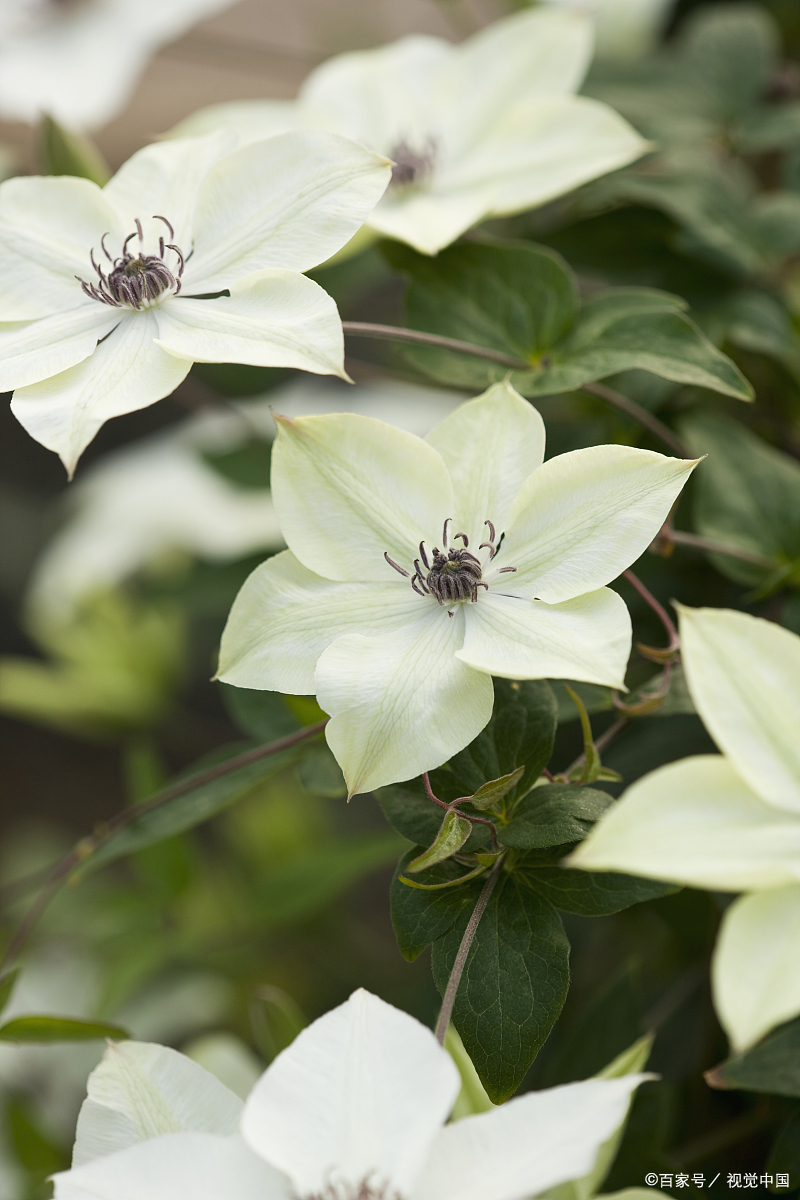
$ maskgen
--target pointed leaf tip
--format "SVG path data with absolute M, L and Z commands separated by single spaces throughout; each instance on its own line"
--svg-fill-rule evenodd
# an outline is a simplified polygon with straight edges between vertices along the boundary
M 445 816 L 436 838 L 428 849 L 407 865 L 406 870 L 411 874 L 417 873 L 450 857 L 462 847 L 471 833 L 471 822 L 454 811 L 449 811 Z

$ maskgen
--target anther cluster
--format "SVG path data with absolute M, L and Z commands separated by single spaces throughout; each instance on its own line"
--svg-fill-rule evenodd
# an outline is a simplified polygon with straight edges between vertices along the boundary
M 142 251 L 144 239 L 141 222 L 136 218 L 136 229 L 124 240 L 121 257 L 113 259 L 105 245 L 106 233 L 101 240 L 101 247 L 112 268 L 105 271 L 94 259 L 94 251 L 90 253 L 91 262 L 99 278 L 99 283 L 90 283 L 78 277 L 85 295 L 113 307 L 131 307 L 138 310 L 148 307 L 167 291 L 176 294 L 180 291 L 185 262 L 183 252 L 172 242 L 166 244 L 163 237 L 159 237 L 159 254 L 146 255 Z M 171 251 L 178 263 L 174 269 L 165 264 L 166 251 Z M 174 228 L 165 217 L 156 215 L 152 218 L 164 223 L 174 240 Z M 129 243 L 138 236 L 139 252 L 136 256 L 128 251 Z
M 469 539 L 466 533 L 460 532 L 454 535 L 453 540 L 462 539 L 463 548 L 448 547 L 448 527 L 452 519 L 448 518 L 444 523 L 442 541 L 444 550 L 433 547 L 430 561 L 423 541 L 419 546 L 420 558 L 413 561 L 415 570 L 413 574 L 399 565 L 385 552 L 384 557 L 389 565 L 406 578 L 410 578 L 412 589 L 420 596 L 433 595 L 441 607 L 462 601 L 477 602 L 479 587 L 488 590 L 488 585 L 482 579 L 482 565 L 479 559 L 469 551 Z M 495 545 L 496 532 L 491 521 L 487 520 L 483 523 L 490 529 L 490 540 L 480 544 L 479 549 L 489 549 L 489 562 L 496 554 L 499 546 Z M 498 574 L 516 572 L 515 566 L 498 569 Z
M 432 138 L 428 138 L 423 150 L 415 150 L 405 139 L 401 139 L 390 152 L 389 156 L 394 162 L 391 178 L 391 185 L 403 187 L 422 182 L 430 176 L 434 165 L 436 150 L 436 144 Z

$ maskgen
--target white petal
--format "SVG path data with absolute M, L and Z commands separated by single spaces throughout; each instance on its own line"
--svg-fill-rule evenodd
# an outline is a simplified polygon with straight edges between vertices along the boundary
M 713 989 L 716 1009 L 735 1051 L 740 1052 L 749 1048 L 773 1027 L 797 1016 L 800 1011 L 800 886 L 775 889 L 739 898 L 727 909 L 723 919 L 712 966 Z
M 305 123 L 303 110 L 296 100 L 255 100 L 250 101 L 228 101 L 204 107 L 186 117 L 170 130 L 168 137 L 200 137 L 224 127 L 235 132 L 241 146 L 304 127 Z
M 219 675 L 223 682 L 241 687 L 304 695 L 314 692 L 316 663 L 324 650 L 343 633 L 358 632 L 390 638 L 395 628 L 417 617 L 426 603 L 400 578 L 385 583 L 333 582 L 315 574 L 302 565 L 289 550 L 268 559 L 251 574 L 235 599 L 221 641 Z
M 541 465 L 544 457 L 545 430 L 541 415 L 507 383 L 497 383 L 481 396 L 461 406 L 436 426 L 425 440 L 442 455 L 453 482 L 454 501 L 452 533 L 464 529 L 475 544 L 489 539 L 489 532 L 484 523 L 488 519 L 494 523 L 498 537 L 503 532 L 512 501 L 528 476 Z
M 492 123 L 483 136 L 456 158 L 443 161 L 437 187 L 457 192 L 477 191 L 486 197 L 487 210 L 495 214 L 511 213 L 543 204 L 591 180 L 634 161 L 649 149 L 649 145 L 623 118 L 607 105 L 584 97 L 570 96 L 511 105 Z
M 428 596 L 421 602 L 422 616 L 380 638 L 349 633 L 338 639 L 322 654 L 317 665 L 315 691 L 321 707 L 333 717 L 326 728 L 326 739 L 343 771 L 351 795 L 410 778 L 438 766 L 469 744 L 490 720 L 493 704 L 492 678 L 461 663 L 456 656 L 464 637 L 463 613 L 457 606 L 452 617 Z
M 94 352 L 98 342 L 114 329 L 121 320 L 119 310 L 110 308 L 96 301 L 89 300 L 68 310 L 32 322 L 0 324 L 0 391 L 7 391 L 48 378 L 84 360 Z
M 356 1192 L 359 1184 L 368 1178 L 378 1193 L 384 1185 L 387 1194 L 407 1194 L 438 1130 L 446 1118 L 460 1087 L 457 1069 L 429 1030 L 411 1017 L 361 989 L 344 1004 L 313 1023 L 271 1065 L 247 1101 L 242 1122 L 242 1135 L 255 1152 L 290 1176 L 296 1195 L 319 1195 L 340 1181 Z
M 303 272 L 328 258 L 355 234 L 383 194 L 392 172 L 389 162 L 363 147 L 331 133 L 299 130 L 245 146 L 223 160 L 209 172 L 199 192 L 194 229 L 195 251 L 185 275 L 187 291 L 212 291 L 228 287 L 237 277 L 274 266 Z
M 227 1135 L 236 1132 L 243 1103 L 217 1079 L 184 1055 L 160 1045 L 132 1041 L 108 1044 L 101 1063 L 89 1076 L 86 1099 L 80 1111 L 73 1154 L 73 1167 L 163 1134 L 183 1132 L 205 1132 Z
M 170 353 L 193 362 L 233 362 L 261 366 L 289 367 L 317 373 L 344 374 L 344 352 L 342 326 L 335 302 L 318 284 L 295 271 L 272 269 L 257 272 L 230 285 L 230 297 L 194 301 L 181 295 L 169 299 L 157 311 L 159 333 L 158 344 Z
M 88 359 L 60 374 L 17 391 L 11 405 L 12 411 L 31 436 L 59 455 L 71 475 L 83 450 L 107 419 L 145 407 L 170 394 L 188 373 L 191 364 L 167 354 L 153 343 L 158 330 L 152 312 L 135 312 L 125 317 Z
M 196 22 L 228 6 L 230 0 L 140 0 L 107 0 L 101 3 L 80 4 L 60 12 L 34 4 L 30 28 L 4 38 L 0 46 L 0 109 L 5 117 L 33 123 L 45 112 L 72 128 L 103 126 L 123 108 L 150 56 L 159 45 L 173 40 Z
M 690 693 L 711 735 L 749 785 L 769 804 L 800 814 L 800 733 L 797 722 L 800 711 L 800 637 L 777 624 L 736 611 L 712 609 L 679 609 L 684 664 Z
M 16 177 L 0 185 L 0 277 L 4 281 L 0 293 L 0 321 L 33 319 L 80 306 L 85 299 L 77 275 L 89 281 L 97 278 L 89 257 L 93 248 L 97 259 L 103 234 L 111 232 L 111 246 L 122 232 L 115 210 L 99 188 L 88 180 L 69 177 Z
M 280 1200 L 291 1200 L 286 1180 L 250 1150 L 238 1135 L 222 1137 L 213 1134 L 179 1133 L 158 1137 L 54 1176 L 55 1200 L 190 1200 Z
M 275 506 L 288 546 L 308 568 L 331 579 L 385 582 L 399 578 L 383 557 L 385 551 L 404 569 L 413 571 L 413 559 L 419 556 L 419 541 L 438 539 L 453 505 L 452 484 L 440 454 L 420 438 L 376 420 L 353 414 L 285 419 L 278 416 L 278 436 L 273 453 L 271 481 Z
M 313 71 L 300 91 L 300 101 L 308 120 L 321 123 L 381 153 L 389 154 L 398 142 L 405 140 L 415 145 L 435 133 L 437 89 L 442 67 L 453 58 L 453 46 L 442 39 L 424 36 L 409 36 L 373 50 L 352 52 L 334 57 Z
M 611 1080 L 594 1079 L 527 1094 L 512 1100 L 490 1112 L 459 1120 L 445 1127 L 438 1135 L 429 1160 L 413 1192 L 411 1200 L 522 1200 L 560 1183 L 586 1175 L 591 1170 L 603 1143 L 613 1134 L 626 1116 L 632 1092 L 646 1076 L 630 1075 Z
M 711 755 L 691 757 L 659 768 L 632 784 L 569 859 L 570 865 L 591 870 L 613 870 L 695 886 L 731 891 L 781 887 L 800 882 L 800 821 L 768 805 L 753 792 L 725 758 Z
M 160 236 L 179 245 L 185 256 L 189 255 L 193 242 L 194 214 L 200 185 L 213 165 L 234 147 L 237 139 L 222 129 L 204 137 L 156 142 L 141 149 L 129 159 L 102 190 L 119 214 L 119 219 L 127 234 L 135 229 L 135 219 L 141 220 L 147 239 L 145 249 L 151 253 L 155 252 Z M 174 238 L 169 235 L 163 223 L 151 220 L 156 214 L 166 218 L 174 228 Z
M 463 648 L 457 655 L 462 661 L 493 675 L 512 679 L 567 678 L 624 688 L 624 678 L 631 645 L 631 624 L 627 608 L 619 595 L 610 589 L 604 588 L 556 605 L 499 594 L 491 584 L 489 593 L 480 592 L 477 604 L 466 606 L 466 634 Z
M 555 603 L 592 591 L 610 582 L 642 554 L 657 533 L 696 463 L 622 445 L 602 445 L 576 450 L 549 460 L 525 482 L 513 505 L 502 550 L 503 564 L 518 567 L 512 583 L 503 591 Z
M 421 253 L 433 255 L 452 243 L 464 232 L 483 219 L 493 210 L 494 190 L 489 188 L 457 190 L 436 189 L 435 179 L 430 186 L 420 185 L 419 189 L 387 194 L 370 215 L 367 222 L 370 228 L 384 235 L 407 243 Z

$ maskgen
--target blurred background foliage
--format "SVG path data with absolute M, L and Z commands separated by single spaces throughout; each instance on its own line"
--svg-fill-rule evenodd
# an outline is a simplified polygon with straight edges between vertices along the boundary
M 269 496 L 270 402 L 307 412 L 357 404 L 424 434 L 460 397 L 436 390 L 443 367 L 394 345 L 353 339 L 347 364 L 360 399 L 333 385 L 244 366 L 197 366 L 171 399 L 108 424 L 88 450 L 70 490 L 54 457 L 28 438 L 4 406 L 0 418 L 0 770 L 2 774 L 0 922 L 9 935 L 48 867 L 68 846 L 191 765 L 200 767 L 312 724 L 321 716 L 313 701 L 259 698 L 211 683 L 220 631 L 235 593 L 254 565 L 281 544 Z M 697 453 L 709 453 L 673 515 L 676 530 L 738 549 L 737 557 L 666 539 L 634 567 L 659 600 L 747 609 L 800 632 L 800 11 L 796 0 L 752 4 L 680 0 L 669 15 L 663 44 L 632 56 L 598 58 L 583 90 L 612 104 L 656 144 L 652 155 L 537 212 L 490 224 L 480 234 L 538 242 L 565 256 L 585 299 L 612 285 L 660 288 L 688 300 L 692 317 L 755 385 L 754 405 L 632 370 L 607 381 L 666 423 Z M 242 1091 L 301 1026 L 363 985 L 432 1024 L 439 1004 L 425 954 L 410 966 L 397 951 L 387 900 L 393 864 L 409 843 L 389 829 L 371 796 L 345 804 L 341 775 L 323 744 L 306 754 L 287 753 L 207 787 L 151 824 L 135 823 L 71 878 L 32 936 L 5 1019 L 25 1011 L 113 1020 L 141 1038 L 177 1044 Z M 602 1191 L 642 1185 L 646 1172 L 699 1172 L 723 1192 L 728 1172 L 787 1172 L 800 1187 L 800 1081 L 783 1096 L 752 1084 L 715 1091 L 702 1079 L 727 1053 L 709 998 L 708 959 L 728 897 L 684 890 L 603 918 L 564 917 L 572 948 L 572 986 L 564 1011 L 523 1086 L 548 1086 L 593 1074 L 647 1031 L 656 1033 L 650 1066 L 661 1078 L 642 1089 Z M 348 3 L 283 5 L 240 4 L 162 52 L 143 80 L 128 114 L 99 133 L 98 144 L 113 168 L 136 146 L 204 102 L 243 96 L 290 94 L 310 65 L 347 46 L 375 44 L 416 28 L 452 35 L 513 6 L 462 0 L 418 0 L 412 5 Z M 78 1105 L 99 1043 L 47 1047 L 0 1045 L 0 1196 L 15 1200 L 47 1196 L 46 1174 L 66 1164 Z M 603 755 L 627 785 L 658 764 L 713 748 L 678 677 L 663 708 L 629 723 Z M 407 279 L 394 247 L 377 243 L 312 273 L 350 319 L 403 323 Z M 610 440 L 663 450 L 654 436 L 598 398 L 581 391 L 536 399 L 547 426 L 549 455 Z M 564 770 L 583 746 L 576 708 L 562 692 L 552 770 Z M 628 583 L 617 581 L 634 619 L 636 642 L 663 644 L 661 625 Z M 21 126 L 3 131 L 19 169 L 34 169 L 35 141 Z M 603 688 L 582 691 L 598 736 L 616 719 Z M 628 682 L 636 689 L 659 672 L 635 652 Z M 45 130 L 45 154 L 70 153 Z

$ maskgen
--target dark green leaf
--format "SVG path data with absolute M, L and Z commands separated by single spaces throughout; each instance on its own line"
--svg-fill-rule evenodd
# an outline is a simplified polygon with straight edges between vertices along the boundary
M 428 892 L 408 887 L 398 880 L 418 851 L 412 849 L 400 860 L 391 887 L 391 916 L 400 951 L 408 961 L 414 961 L 427 946 L 448 931 L 465 905 L 471 911 L 482 885 L 467 884 L 463 887 Z M 464 873 L 464 868 L 449 860 L 431 869 L 428 875 L 430 882 L 444 882 Z
M 310 794 L 333 800 L 347 795 L 347 787 L 341 769 L 329 748 L 321 742 L 308 748 L 300 762 L 299 775 L 301 783 Z
M 497 831 L 501 844 L 518 849 L 536 849 L 576 842 L 584 839 L 592 826 L 613 802 L 613 798 L 605 791 L 577 785 L 554 783 L 534 788 L 519 804 L 509 825 Z
M 696 474 L 694 497 L 694 523 L 698 533 L 774 560 L 777 566 L 797 563 L 796 574 L 800 582 L 800 465 L 795 459 L 771 446 L 739 423 L 721 415 L 696 412 L 681 423 L 682 435 L 696 453 L 708 453 Z M 764 583 L 771 575 L 767 569 L 731 557 L 714 554 L 711 559 L 721 572 L 739 583 L 752 586 Z
M 111 172 L 97 147 L 84 135 L 69 131 L 60 126 L 52 117 L 45 115 L 41 120 L 39 131 L 39 151 L 42 171 L 45 175 L 82 177 L 88 179 L 102 187 L 108 182 Z
M 261 743 L 268 743 L 297 731 L 301 726 L 301 722 L 287 704 L 285 698 L 278 692 L 247 689 L 220 684 L 223 701 L 230 717 L 242 733 Z
M 5 973 L 0 979 L 0 1014 L 6 1008 L 9 1002 L 20 973 L 20 968 L 15 968 Z
M 525 772 L 520 784 L 508 794 L 509 803 L 532 787 L 550 757 L 556 728 L 557 710 L 555 695 L 546 680 L 520 682 L 494 679 L 494 706 L 492 718 L 486 727 L 470 745 L 451 759 L 449 764 L 456 786 L 464 790 L 455 794 L 472 795 L 485 783 L 524 766 Z M 442 773 L 436 773 L 437 784 Z
M 268 1065 L 279 1053 L 290 1045 L 307 1024 L 305 1016 L 293 997 L 282 989 L 272 985 L 261 985 L 255 991 L 249 1006 L 251 1024 L 256 1044 L 262 1057 Z
M 109 1038 L 117 1040 L 127 1039 L 130 1035 L 124 1028 L 110 1023 L 76 1019 L 45 1015 L 30 1015 L 16 1018 L 0 1026 L 0 1042 L 29 1043 L 83 1041 Z
M 499 880 L 480 923 L 468 957 L 453 1011 L 453 1021 L 492 1101 L 502 1103 L 517 1089 L 557 1018 L 566 996 L 569 980 L 569 945 L 561 920 L 553 906 L 513 876 L 506 875 Z M 464 907 L 446 933 L 434 942 L 432 965 L 435 983 L 443 994 L 474 902 Z M 479 884 L 471 884 L 473 898 L 480 892 Z
M 424 790 L 422 781 L 418 779 L 407 783 L 380 788 L 376 793 L 381 808 L 390 825 L 405 838 L 421 847 L 427 847 L 433 843 L 438 834 L 442 818 L 442 810 L 429 799 Z M 448 803 L 460 795 L 468 794 L 474 789 L 459 789 L 458 784 L 449 771 L 431 772 L 431 781 L 437 795 Z M 488 847 L 490 839 L 489 832 L 485 826 L 475 825 L 463 849 L 465 853 Z
M 415 874 L 441 862 L 458 852 L 470 836 L 472 827 L 470 822 L 454 811 L 449 811 L 445 815 L 436 837 L 430 847 L 407 864 L 406 873 Z
M 251 490 L 261 490 L 268 489 L 270 485 L 272 442 L 262 438 L 253 438 L 241 446 L 223 451 L 205 450 L 202 456 L 205 462 L 224 478 L 240 488 Z
M 52 1134 L 46 1134 L 41 1127 L 41 1116 L 36 1107 L 26 1096 L 12 1096 L 9 1100 L 3 1126 L 7 1141 L 20 1165 L 28 1172 L 42 1179 L 56 1171 L 68 1169 L 69 1159 L 62 1149 L 53 1143 Z M 46 1193 L 27 1189 L 24 1193 L 14 1192 L 15 1196 L 37 1197 Z M 29 1188 L 33 1180 L 28 1180 Z
M 684 60 L 707 97 L 709 105 L 721 121 L 730 121 L 745 113 L 756 103 L 767 88 L 776 65 L 779 51 L 779 33 L 771 17 L 761 9 L 744 5 L 725 7 L 716 12 L 708 9 L 697 11 L 687 21 L 682 33 L 681 48 Z
M 783 1173 L 788 1174 L 794 1187 L 800 1180 L 800 1108 L 798 1108 L 780 1130 L 772 1146 L 767 1163 L 767 1172 L 772 1174 Z M 778 1190 L 773 1186 L 771 1190 Z
M 744 1054 L 733 1056 L 706 1074 L 706 1080 L 713 1087 L 721 1089 L 735 1088 L 794 1097 L 800 1097 L 800 1017 L 773 1031 L 757 1045 Z
M 635 904 L 677 892 L 679 888 L 675 885 L 613 872 L 591 872 L 546 864 L 541 865 L 527 859 L 519 866 L 528 883 L 550 901 L 556 908 L 584 916 L 598 916 L 612 914 Z

